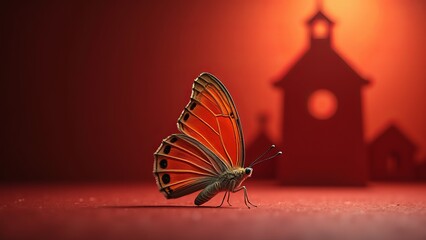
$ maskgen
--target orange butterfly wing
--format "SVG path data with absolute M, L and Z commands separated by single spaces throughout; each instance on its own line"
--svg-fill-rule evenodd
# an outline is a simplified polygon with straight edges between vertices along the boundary
M 177 198 L 202 189 L 216 181 L 218 176 L 227 169 L 227 166 L 210 151 L 193 139 L 183 134 L 173 134 L 163 140 L 160 146 L 154 154 L 154 174 L 160 191 L 168 198 Z
M 222 173 L 233 168 L 244 166 L 244 140 L 237 110 L 229 93 L 221 82 L 211 74 L 202 73 L 194 82 L 190 101 L 183 111 L 178 120 L 178 129 L 184 134 L 172 134 L 164 140 L 154 154 L 154 174 L 160 191 L 168 198 L 177 198 L 202 189 L 218 180 Z
M 195 139 L 213 152 L 226 163 L 229 168 L 244 167 L 244 158 L 245 150 L 243 134 L 239 117 L 234 103 L 228 91 L 222 83 L 215 77 L 208 73 L 202 73 L 194 82 L 190 101 L 185 108 L 178 120 L 178 129 L 183 133 Z

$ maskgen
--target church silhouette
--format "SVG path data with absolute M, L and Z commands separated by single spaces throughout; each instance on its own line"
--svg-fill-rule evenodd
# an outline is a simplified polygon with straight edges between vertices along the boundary
M 367 180 L 367 163 L 363 132 L 363 117 L 361 91 L 368 82 L 349 66 L 346 62 L 335 50 L 332 43 L 332 37 L 334 22 L 320 10 L 307 21 L 307 25 L 310 39 L 310 45 L 308 49 L 302 56 L 274 86 L 284 91 L 283 128 L 283 146 L 285 146 L 285 160 L 279 162 L 278 178 L 282 183 L 291 184 L 325 184 L 364 185 Z
M 283 142 L 279 145 L 284 151 L 284 157 L 259 168 L 254 175 L 255 178 L 276 178 L 281 183 L 287 185 L 350 185 L 361 186 L 366 185 L 369 180 L 392 180 L 396 181 L 426 179 L 425 166 L 416 163 L 414 156 L 416 145 L 400 130 L 395 126 L 390 127 L 369 144 L 365 142 L 364 138 L 362 89 L 370 83 L 353 69 L 334 48 L 332 40 L 334 23 L 320 8 L 306 23 L 310 41 L 307 49 L 291 68 L 272 85 L 284 93 L 282 138 Z M 258 156 L 271 142 L 266 133 L 266 120 L 262 116 L 259 121 L 260 125 L 260 130 L 256 139 L 247 148 L 247 156 Z

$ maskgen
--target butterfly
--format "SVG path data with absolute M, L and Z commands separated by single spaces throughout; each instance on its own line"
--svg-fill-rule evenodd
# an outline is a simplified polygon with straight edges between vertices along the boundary
M 194 80 L 190 101 L 185 107 L 177 121 L 177 126 L 180 133 L 171 135 L 164 139 L 154 154 L 154 160 L 153 173 L 158 187 L 167 199 L 178 198 L 202 190 L 194 200 L 195 205 L 202 205 L 211 199 L 220 192 L 225 191 L 222 201 L 218 207 L 222 206 L 227 195 L 227 201 L 230 206 L 230 194 L 243 190 L 245 205 L 249 208 L 254 205 L 249 200 L 246 187 L 241 183 L 253 174 L 253 165 L 273 158 L 281 154 L 279 150 L 274 156 L 260 160 L 264 155 L 276 146 L 273 145 L 263 154 L 254 161 L 248 167 L 244 167 L 245 155 L 245 146 L 240 119 L 235 105 L 230 94 L 223 84 L 214 76 L 208 73 L 202 73 Z

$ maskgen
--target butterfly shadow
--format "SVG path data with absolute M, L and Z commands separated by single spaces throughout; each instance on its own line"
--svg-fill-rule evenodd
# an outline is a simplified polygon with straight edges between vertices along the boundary
M 110 206 L 102 206 L 99 208 L 114 209 L 156 209 L 167 208 L 174 209 L 172 208 L 179 209 L 233 209 L 236 207 L 228 206 L 224 206 L 220 207 L 214 206 L 200 206 L 180 205 L 112 205 Z

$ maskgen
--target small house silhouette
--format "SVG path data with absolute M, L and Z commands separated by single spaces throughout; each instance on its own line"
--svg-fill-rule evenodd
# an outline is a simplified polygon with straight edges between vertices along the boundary
M 258 116 L 259 125 L 259 129 L 254 141 L 249 144 L 247 148 L 246 155 L 249 160 L 246 165 L 250 163 L 255 160 L 255 158 L 259 156 L 267 150 L 267 148 L 273 144 L 268 136 L 266 131 L 266 127 L 268 122 L 268 118 L 266 114 L 262 114 Z M 271 161 L 267 161 L 255 166 L 253 174 L 253 179 L 271 179 L 275 178 L 276 159 Z
M 370 161 L 370 180 L 376 180 L 383 181 L 385 180 L 400 181 L 414 180 L 416 176 L 416 164 L 414 156 L 418 147 L 395 125 L 391 125 L 375 138 L 369 145 L 368 149 Z
M 310 47 L 279 81 L 275 82 L 275 87 L 284 90 L 283 129 L 283 146 L 285 146 L 285 159 L 278 162 L 277 177 L 283 184 L 298 185 L 366 185 L 368 168 L 363 130 L 363 118 L 361 89 L 369 83 L 357 73 L 335 50 L 332 44 L 332 32 L 334 23 L 319 9 L 306 23 L 310 40 Z

